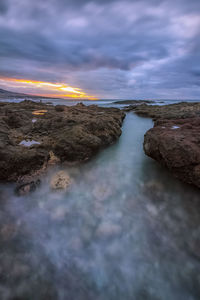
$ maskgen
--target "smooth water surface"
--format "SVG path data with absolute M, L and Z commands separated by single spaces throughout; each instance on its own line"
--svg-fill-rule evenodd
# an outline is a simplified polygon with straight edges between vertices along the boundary
M 0 299 L 57 300 L 120 300 L 157 300 L 187 300 L 200 299 L 200 195 L 199 191 L 174 179 L 169 172 L 144 155 L 142 147 L 144 133 L 152 126 L 152 120 L 141 118 L 133 114 L 127 114 L 123 127 L 123 134 L 117 143 L 101 152 L 91 161 L 79 167 L 63 167 L 71 176 L 73 182 L 69 192 L 52 192 L 49 186 L 49 182 L 52 175 L 57 169 L 51 170 L 41 186 L 35 193 L 25 197 L 14 197 L 12 186 L 1 186 L 0 235 Z

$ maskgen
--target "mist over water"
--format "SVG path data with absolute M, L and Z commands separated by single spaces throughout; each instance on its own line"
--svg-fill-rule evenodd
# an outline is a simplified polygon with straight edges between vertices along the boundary
M 150 119 L 141 118 L 131 113 L 126 116 L 122 130 L 123 134 L 117 143 L 99 153 L 93 160 L 80 166 L 64 166 L 50 170 L 39 189 L 35 192 L 25 197 L 16 197 L 13 193 L 13 186 L 0 186 L 0 300 L 20 299 L 97 300 L 113 299 L 162 300 L 191 300 L 200 298 L 200 194 L 198 190 L 180 182 L 172 177 L 170 173 L 144 154 L 142 146 L 144 134 L 153 124 Z M 51 176 L 59 169 L 67 170 L 73 182 L 68 192 L 52 192 L 49 184 Z

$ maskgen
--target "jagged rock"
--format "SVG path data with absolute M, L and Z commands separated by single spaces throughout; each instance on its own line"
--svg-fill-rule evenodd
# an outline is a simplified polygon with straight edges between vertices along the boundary
M 49 155 L 50 157 L 48 161 L 48 165 L 54 165 L 60 163 L 60 159 L 56 156 L 55 155 L 52 150 L 51 152 L 50 150 Z
M 144 150 L 147 155 L 156 160 L 167 167 L 176 177 L 187 183 L 197 185 L 195 186 L 200 187 L 200 117 L 192 118 L 169 120 L 161 120 L 155 123 L 155 126 L 146 133 L 144 139 Z
M 63 105 L 56 105 L 55 108 L 56 111 L 59 112 L 63 112 L 65 110 L 65 106 Z
M 117 140 L 121 134 L 121 127 L 125 114 L 117 108 L 105 108 L 94 105 L 86 106 L 81 103 L 74 106 L 62 106 L 62 109 L 57 109 L 52 105 L 48 105 L 27 100 L 17 103 L 12 103 L 0 102 L 0 181 L 18 181 L 19 178 L 37 173 L 45 169 L 50 163 L 67 162 L 79 162 L 89 159 L 94 155 L 102 148 L 111 144 Z M 19 143 L 23 141 L 37 141 L 37 143 L 25 146 Z M 37 122 L 32 122 L 34 113 L 37 113 Z
M 17 186 L 16 190 L 16 194 L 19 196 L 24 196 L 30 193 L 30 192 L 34 192 L 36 189 L 40 184 L 40 180 L 38 179 L 39 180 L 28 182 L 29 183 L 24 183 Z
M 181 103 L 177 103 L 168 105 L 161 105 L 163 106 L 157 105 L 151 105 L 143 104 L 135 106 L 131 106 L 126 110 L 131 111 L 133 111 L 140 116 L 153 118 L 154 120 L 163 119 L 176 119 L 189 118 L 196 117 L 200 116 L 200 103 L 198 102 L 194 103 L 182 102 Z
M 70 186 L 71 182 L 70 176 L 64 171 L 60 171 L 58 172 L 51 178 L 50 185 L 53 190 L 65 190 Z
M 175 176 L 183 181 L 200 187 L 200 103 L 198 102 L 194 103 L 182 102 L 173 104 L 160 106 L 158 105 L 148 105 L 144 104 L 137 106 L 129 107 L 129 111 L 133 111 L 140 116 L 153 118 L 154 122 L 154 127 L 145 133 L 144 142 L 144 150 L 147 155 L 156 160 L 168 168 Z

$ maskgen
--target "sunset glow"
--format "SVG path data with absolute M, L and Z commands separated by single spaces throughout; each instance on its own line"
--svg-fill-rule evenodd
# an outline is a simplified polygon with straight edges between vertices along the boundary
M 84 92 L 82 89 L 76 88 L 63 83 L 55 83 L 39 81 L 23 79 L 11 78 L 0 78 L 0 83 L 2 83 L 5 87 L 6 88 L 10 88 L 12 87 L 16 91 L 20 93 L 27 93 L 42 96 L 49 97 L 76 98 L 93 100 L 97 100 L 97 98 Z

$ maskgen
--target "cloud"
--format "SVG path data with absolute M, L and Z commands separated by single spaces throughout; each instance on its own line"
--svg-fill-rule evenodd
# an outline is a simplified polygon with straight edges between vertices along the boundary
M 35 1 L 25 0 L 9 0 L 0 2 L 0 63 L 0 76 L 6 76 L 56 82 L 60 81 L 77 86 L 100 97 L 131 98 L 137 97 L 141 98 L 157 97 L 165 95 L 169 98 L 177 94 L 181 97 L 196 96 L 199 91 L 198 76 L 200 68 L 199 46 L 200 42 L 200 0 L 194 0 L 190 1 L 184 0 L 171 1 L 157 0 L 137 0 L 133 1 L 97 0 L 93 1 L 85 0 L 39 0 Z
M 8 9 L 7 3 L 6 0 L 1 0 L 0 5 L 0 15 L 2 15 L 6 13 Z

